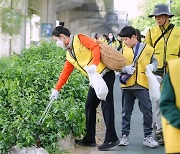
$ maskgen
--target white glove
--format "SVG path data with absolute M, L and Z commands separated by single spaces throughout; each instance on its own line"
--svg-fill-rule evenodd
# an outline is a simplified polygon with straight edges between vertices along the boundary
M 58 92 L 59 94 L 58 90 L 54 89 L 53 90 L 51 94 L 50 99 L 51 100 L 57 100 L 58 98 Z
M 93 64 L 89 66 L 86 65 L 84 68 L 86 71 L 88 75 L 88 76 L 94 74 L 96 71 L 97 66 Z M 90 80 L 89 84 L 93 89 L 93 86 L 91 82 Z
M 133 74 L 135 70 L 135 69 L 136 68 L 131 65 L 127 66 L 125 66 L 122 70 L 122 72 L 129 74 Z
M 153 64 L 149 64 L 146 66 L 146 70 L 148 70 L 152 72 L 153 72 L 154 68 Z
M 92 74 L 96 72 L 96 70 L 97 66 L 93 64 L 89 66 L 85 66 L 84 69 L 86 70 L 88 74 Z

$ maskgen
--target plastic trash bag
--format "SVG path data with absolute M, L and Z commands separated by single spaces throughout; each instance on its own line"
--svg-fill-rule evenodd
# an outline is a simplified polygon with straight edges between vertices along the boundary
M 150 98 L 155 101 L 158 101 L 160 98 L 161 93 L 160 92 L 160 82 L 159 84 L 157 76 L 152 73 L 152 71 L 147 68 L 146 67 L 146 71 L 145 73 L 148 79 L 149 90 Z
M 86 71 L 88 75 L 90 82 L 91 87 L 94 88 L 95 92 L 97 96 L 100 100 L 106 100 L 107 95 L 109 91 L 107 86 L 104 80 L 101 75 L 94 70 L 94 71 L 91 70 L 89 66 L 85 66 L 84 68 Z

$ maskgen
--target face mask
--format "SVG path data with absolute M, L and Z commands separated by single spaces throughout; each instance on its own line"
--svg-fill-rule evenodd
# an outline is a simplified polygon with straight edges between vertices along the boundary
M 110 35 L 109 38 L 110 39 L 112 39 L 114 37 Z
M 56 45 L 64 50 L 66 49 L 64 48 L 66 48 L 64 43 L 60 40 L 59 39 L 56 43 Z

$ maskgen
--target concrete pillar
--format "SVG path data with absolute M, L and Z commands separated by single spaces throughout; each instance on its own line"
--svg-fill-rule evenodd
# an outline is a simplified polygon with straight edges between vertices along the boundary
M 69 30 L 71 26 L 70 23 L 70 16 L 71 14 L 69 10 L 64 10 L 66 11 L 63 11 L 57 14 L 57 20 L 62 21 L 66 22 L 65 23 L 65 28 L 66 26 Z
M 26 20 L 27 21 L 26 17 L 27 19 L 28 5 L 28 0 L 21 0 L 21 7 L 20 5 L 21 9 L 22 15 L 24 15 L 24 16 L 21 26 L 21 37 L 20 35 L 21 43 L 20 50 L 21 50 L 26 47 L 26 22 L 27 24 Z M 14 43 L 16 43 L 16 40 L 14 40 Z
M 49 38 L 45 36 L 42 36 L 41 34 L 42 34 L 42 27 L 48 25 L 48 24 L 53 26 L 52 27 L 52 28 L 46 30 L 50 32 L 49 34 L 52 32 L 53 27 L 57 26 L 55 25 L 56 23 L 56 18 L 57 18 L 55 10 L 55 0 L 41 0 L 40 4 L 41 4 L 39 9 L 40 15 L 40 23 L 41 27 L 40 25 L 41 30 L 40 28 L 41 33 L 40 34 L 41 36 L 39 37 L 42 39 L 47 39 L 47 41 L 50 37 L 50 34 L 49 37 Z
M 1 31 L 0 42 L 0 58 L 4 57 L 8 57 L 9 55 L 9 51 L 10 49 L 9 50 L 10 46 L 10 40 L 7 36 L 6 38 L 6 35 L 2 34 L 2 33 Z
M 15 53 L 20 54 L 22 50 L 25 46 L 26 34 L 26 27 L 25 20 L 22 20 L 21 31 L 20 29 L 20 34 L 11 36 L 7 35 L 9 34 L 4 34 L 1 28 L 0 43 L 0 58 L 9 56 L 13 53 Z M 13 2 L 13 0 L 9 0 L 3 7 L 5 8 L 7 6 L 11 6 L 12 9 L 19 10 L 22 14 L 26 15 L 27 8 L 26 1 L 28 0 L 21 0 L 18 4 Z

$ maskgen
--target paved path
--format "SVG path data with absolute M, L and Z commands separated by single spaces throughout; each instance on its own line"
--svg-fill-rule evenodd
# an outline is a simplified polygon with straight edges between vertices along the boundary
M 138 106 L 137 102 L 136 101 L 134 108 L 131 121 L 131 130 L 129 138 L 129 145 L 127 146 L 117 146 L 111 149 L 111 151 L 98 151 L 97 147 L 93 148 L 81 147 L 77 146 L 69 153 L 74 154 L 164 154 L 164 146 L 160 146 L 155 148 L 150 148 L 143 145 L 143 125 L 142 114 L 139 109 Z M 115 111 L 115 118 L 116 130 L 119 138 L 121 135 L 121 109 L 122 111 L 121 104 L 121 93 L 120 84 L 118 78 L 119 77 L 116 77 L 115 86 L 114 85 Z M 101 139 L 101 143 L 103 141 L 102 137 L 104 137 L 104 123 L 102 119 L 103 118 L 101 118 L 99 126 L 101 126 L 100 131 L 97 131 L 97 136 Z
M 164 154 L 164 146 L 160 146 L 156 148 L 149 148 L 143 145 L 143 123 L 142 114 L 138 107 L 138 103 L 136 101 L 134 108 L 131 121 L 131 129 L 129 139 L 129 145 L 124 147 L 121 146 L 117 147 L 114 148 L 114 152 L 112 153 L 127 154 Z M 115 107 L 115 116 L 116 130 L 119 137 L 121 136 L 121 113 L 122 109 L 121 104 L 121 90 L 120 90 L 118 77 L 116 77 L 116 79 L 114 89 Z

